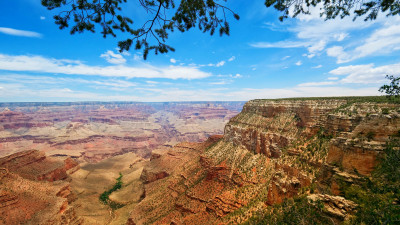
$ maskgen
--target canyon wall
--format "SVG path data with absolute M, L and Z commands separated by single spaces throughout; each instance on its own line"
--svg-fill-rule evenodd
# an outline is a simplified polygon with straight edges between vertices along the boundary
M 76 196 L 72 190 L 67 176 L 79 169 L 78 163 L 68 157 L 63 160 L 49 158 L 42 152 L 31 150 L 33 151 L 20 152 L 0 159 L 0 224 L 83 224 L 83 220 L 76 216 L 76 208 L 71 205 L 76 199 Z
M 336 195 L 341 194 L 340 181 L 355 182 L 365 176 L 369 176 L 375 167 L 390 136 L 400 135 L 400 106 L 381 99 L 348 97 L 342 98 L 253 100 L 246 103 L 241 113 L 235 116 L 225 107 L 205 104 L 194 106 L 158 104 L 153 112 L 135 120 L 142 124 L 137 132 L 143 132 L 148 136 L 128 135 L 128 130 L 120 129 L 124 122 L 132 126 L 133 114 L 128 121 L 118 119 L 127 117 L 127 111 L 111 118 L 111 112 L 103 114 L 101 122 L 87 123 L 84 118 L 66 121 L 54 127 L 69 135 L 53 137 L 26 132 L 18 125 L 2 144 L 22 146 L 29 141 L 39 148 L 45 144 L 54 147 L 51 154 L 34 151 L 20 152 L 0 159 L 0 213 L 5 214 L 11 205 L 26 212 L 27 218 L 22 218 L 22 214 L 14 212 L 19 221 L 62 224 L 69 220 L 71 224 L 177 224 L 237 224 L 245 222 L 255 215 L 265 212 L 274 205 L 301 194 L 312 200 L 320 200 L 335 223 L 339 223 L 349 218 L 356 206 L 352 201 Z M 212 135 L 202 142 L 190 142 L 186 139 L 177 144 L 169 139 L 159 138 L 167 136 L 198 135 L 198 127 L 233 117 L 224 127 L 224 135 Z M 39 186 L 43 193 L 50 193 L 51 199 L 45 199 L 45 204 L 40 201 L 27 211 L 23 207 L 37 198 L 29 188 L 13 190 L 14 182 L 26 182 L 25 187 Z M 122 174 L 122 188 L 110 194 L 110 200 L 119 207 L 114 208 L 97 200 L 100 194 L 112 188 L 118 175 Z M 85 161 L 79 170 L 75 161 L 64 152 L 82 147 L 83 154 L 71 155 L 76 159 Z M 149 138 L 164 140 L 163 144 L 148 145 L 152 152 L 134 146 L 142 142 L 149 143 Z M 150 117 L 157 121 L 158 129 L 143 129 L 143 120 L 150 121 Z M 19 113 L 5 112 L 2 121 L 8 125 L 7 115 L 28 119 Z M 125 135 L 110 135 L 116 127 Z M 111 150 L 101 153 L 92 152 L 96 148 Z M 35 125 L 35 131 L 40 131 L 42 125 Z M 96 108 L 96 113 L 108 110 Z M 8 223 L 11 217 L 5 217 L 4 223 Z M 45 209 L 49 202 L 55 206 Z M 4 128 L 2 135 L 10 131 Z M 149 108 L 141 113 L 150 113 Z M 159 128 L 165 133 L 156 133 Z M 26 198 L 17 196 L 31 196 Z
M 329 212 L 339 221 L 346 220 L 354 205 L 351 201 L 335 196 L 340 193 L 337 182 L 340 177 L 349 180 L 369 175 L 378 162 L 377 157 L 381 154 L 386 142 L 391 135 L 397 135 L 400 130 L 400 116 L 398 104 L 373 102 L 365 98 L 329 98 L 325 99 L 255 100 L 246 103 L 241 113 L 231 119 L 225 127 L 224 137 L 212 138 L 201 144 L 182 143 L 166 151 L 154 152 L 149 163 L 144 166 L 142 177 L 146 195 L 144 199 L 134 207 L 127 224 L 220 224 L 241 223 L 272 205 L 280 203 L 286 198 L 291 198 L 301 193 L 310 195 L 310 199 L 318 198 L 329 207 Z M 349 212 L 339 206 L 344 204 Z

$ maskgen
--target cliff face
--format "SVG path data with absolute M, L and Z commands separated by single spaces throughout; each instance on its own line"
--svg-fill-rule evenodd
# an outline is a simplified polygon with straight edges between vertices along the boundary
M 243 145 L 250 151 L 257 153 L 261 153 L 269 157 L 279 158 L 282 153 L 281 149 L 286 147 L 294 141 L 304 136 L 310 137 L 316 134 L 326 121 L 329 113 L 346 103 L 346 101 L 340 100 L 327 100 L 313 101 L 309 100 L 299 101 L 291 101 L 287 100 L 277 101 L 252 100 L 245 104 L 241 113 L 235 117 L 231 119 L 229 123 L 225 126 L 225 132 L 224 137 L 225 141 L 230 142 L 236 145 Z
M 143 170 L 146 196 L 132 211 L 128 224 L 154 223 L 159 224 L 219 224 L 244 222 L 256 212 L 294 196 L 312 184 L 317 185 L 317 192 L 321 192 L 320 196 L 327 205 L 339 200 L 351 206 L 352 203 L 330 195 L 339 194 L 337 179 L 341 177 L 356 179 L 359 175 L 369 175 L 377 162 L 377 157 L 381 152 L 389 136 L 398 133 L 400 129 L 400 116 L 397 105 L 385 103 L 371 103 L 366 100 L 357 102 L 346 99 L 298 100 L 256 100 L 246 103 L 241 113 L 235 117 L 226 125 L 224 137 L 218 141 L 214 139 L 202 144 L 186 144 L 178 145 L 171 150 L 155 154 Z M 345 210 L 339 209 L 340 220 L 347 218 Z M 336 209 L 330 209 L 333 213 Z
M 339 181 L 356 182 L 361 176 L 369 176 L 390 135 L 400 135 L 400 114 L 399 105 L 386 103 L 368 102 L 368 99 L 341 98 L 331 99 L 255 100 L 246 103 L 241 113 L 231 119 L 225 126 L 225 134 L 210 136 L 207 141 L 198 143 L 184 142 L 171 147 L 165 146 L 152 151 L 151 155 L 146 151 L 142 152 L 130 145 L 121 151 L 127 154 L 112 157 L 99 163 L 82 164 L 80 171 L 75 161 L 69 157 L 62 160 L 47 157 L 39 151 L 20 152 L 0 159 L 0 213 L 1 223 L 9 224 L 27 222 L 33 224 L 76 224 L 83 223 L 82 217 L 89 224 L 107 223 L 114 224 L 233 224 L 245 222 L 254 215 L 267 210 L 273 205 L 300 194 L 306 194 L 308 199 L 321 201 L 335 221 L 345 220 L 356 207 L 355 203 L 336 195 L 340 194 Z M 155 116 L 169 136 L 183 132 L 190 133 L 192 126 L 181 128 L 181 120 L 189 122 L 201 118 L 207 121 L 229 111 L 216 107 L 214 112 L 194 113 L 182 109 L 178 114 L 170 114 L 173 109 L 167 105 L 159 105 L 166 111 Z M 112 153 L 120 141 L 138 143 L 147 141 L 138 137 L 90 136 L 86 139 L 61 141 L 53 145 L 71 148 L 82 145 L 89 149 L 107 146 Z M 112 193 L 109 197 L 112 202 L 120 204 L 121 208 L 114 210 L 98 201 L 99 195 L 113 186 L 120 172 L 122 176 L 122 188 Z M 84 131 L 87 126 L 78 121 L 66 126 L 71 134 L 76 130 Z M 165 125 L 171 119 L 177 120 L 174 130 Z M 83 154 L 92 159 L 97 157 L 89 150 Z M 162 138 L 156 133 L 152 133 L 154 138 Z M 44 197 L 41 193 L 50 193 Z M 42 143 L 36 139 L 38 146 Z
M 27 151 L 14 154 L 0 160 L 0 224 L 81 224 L 84 222 L 76 216 L 75 208 L 70 205 L 76 198 L 75 194 L 72 192 L 69 181 L 66 179 L 68 174 L 73 172 L 80 167 L 75 162 L 69 158 L 63 161 L 50 159 L 45 156 L 43 152 L 35 151 Z

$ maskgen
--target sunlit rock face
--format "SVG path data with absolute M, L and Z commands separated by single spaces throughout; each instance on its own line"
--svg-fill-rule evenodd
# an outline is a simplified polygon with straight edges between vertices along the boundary
M 355 182 L 362 176 L 368 176 L 377 164 L 386 142 L 391 135 L 400 135 L 400 116 L 398 104 L 368 102 L 368 98 L 355 101 L 351 98 L 323 98 L 317 99 L 254 100 L 245 104 L 241 113 L 235 116 L 232 109 L 225 105 L 195 104 L 188 106 L 184 104 L 163 104 L 143 109 L 136 107 L 137 112 L 127 116 L 129 110 L 94 106 L 92 111 L 88 109 L 79 117 L 70 118 L 46 127 L 35 126 L 22 128 L 2 129 L 1 134 L 8 135 L 1 144 L 3 149 L 18 149 L 17 153 L 0 159 L 1 184 L 0 189 L 0 212 L 3 216 L 11 206 L 26 212 L 29 218 L 25 221 L 48 221 L 56 223 L 79 224 L 236 224 L 246 221 L 254 215 L 301 193 L 308 195 L 307 199 L 321 201 L 328 209 L 328 216 L 339 222 L 350 218 L 356 207 L 354 203 L 336 195 L 340 194 L 339 181 Z M 110 202 L 119 206 L 113 209 L 99 201 L 99 196 L 112 187 L 121 173 L 123 186 L 109 195 Z M 51 196 L 34 204 L 36 197 L 28 193 L 36 185 Z M 14 217 L 5 217 L 4 223 L 14 222 L 9 218 L 18 218 L 17 223 L 24 220 L 17 211 L 12 211 Z M 25 143 L 47 151 L 21 151 Z M 20 189 L 10 189 L 16 182 L 25 182 Z M 224 133 L 216 128 L 225 121 Z M 29 121 L 32 116 L 22 116 L 17 112 L 18 117 Z M 52 136 L 43 128 L 49 128 L 57 134 Z M 33 109 L 22 113 L 39 113 Z M 220 135 L 208 135 L 215 130 Z M 22 207 L 32 204 L 28 211 Z M 55 207 L 46 208 L 49 203 Z M 201 130 L 207 126 L 209 131 Z M 4 110 L 8 116 L 10 110 Z M 89 118 L 101 118 L 94 121 Z
M 397 105 L 384 103 L 352 102 L 345 99 L 321 99 L 309 100 L 295 99 L 293 100 L 256 100 L 246 103 L 241 113 L 231 119 L 225 127 L 224 136 L 219 140 L 210 140 L 201 144 L 184 143 L 167 150 L 153 152 L 151 159 L 144 167 L 143 177 L 147 179 L 149 172 L 154 170 L 152 182 L 146 181 L 144 187 L 146 196 L 131 212 L 128 224 L 144 224 L 148 223 L 163 224 L 218 224 L 241 223 L 250 218 L 256 211 L 281 202 L 285 199 L 296 196 L 301 190 L 313 184 L 324 190 L 330 189 L 332 194 L 338 194 L 337 184 L 335 180 L 338 176 L 345 176 L 349 179 L 358 177 L 355 172 L 368 176 L 377 162 L 377 158 L 389 136 L 397 133 L 400 129 L 400 117 Z M 321 198 L 327 206 L 339 202 L 346 202 L 346 207 L 330 209 L 331 214 L 340 220 L 345 220 L 355 207 L 351 201 L 326 194 L 324 195 L 312 195 L 309 199 Z M 158 174 L 169 174 L 166 176 L 155 176 Z
M 76 162 L 70 158 L 60 159 L 49 158 L 45 156 L 44 152 L 33 150 L 16 153 L 0 159 L 0 224 L 82 224 L 83 220 L 76 215 L 76 208 L 70 204 L 75 201 L 76 196 L 72 191 L 69 180 L 67 180 L 68 176 L 80 168 Z

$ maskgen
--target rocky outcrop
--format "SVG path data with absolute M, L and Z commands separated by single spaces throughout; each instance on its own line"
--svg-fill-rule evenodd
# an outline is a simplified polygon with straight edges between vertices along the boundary
M 357 206 L 355 203 L 342 197 L 323 194 L 312 194 L 306 197 L 312 204 L 316 204 L 321 201 L 324 206 L 324 211 L 332 216 L 336 217 L 343 221 L 344 220 L 348 220 L 355 211 Z
M 253 100 L 248 102 L 244 105 L 243 110 L 240 114 L 230 120 L 225 129 L 224 139 L 237 145 L 243 145 L 250 151 L 267 155 L 269 157 L 278 158 L 281 154 L 281 149 L 286 147 L 292 142 L 302 135 L 309 137 L 316 134 L 319 129 L 326 123 L 328 114 L 347 102 L 343 100 L 290 100 Z
M 27 179 L 36 180 L 41 180 L 52 181 L 63 180 L 67 178 L 68 174 L 79 169 L 78 163 L 70 158 L 67 158 L 63 161 L 57 159 L 53 159 L 46 157 L 44 152 L 42 152 L 35 150 L 28 151 L 16 153 L 0 159 L 0 168 L 6 168 L 10 172 L 17 174 L 22 177 Z
M 149 171 L 146 169 L 144 169 L 142 173 L 141 178 L 145 184 L 148 183 L 154 182 L 154 181 L 165 178 L 166 177 L 170 175 L 165 171 Z
M 76 198 L 75 194 L 71 191 L 70 182 L 65 180 L 69 171 L 79 168 L 76 162 L 68 158 L 63 161 L 59 160 L 48 159 L 43 152 L 33 151 L 20 152 L 0 159 L 1 170 L 0 183 L 0 224 L 82 224 L 83 220 L 77 217 L 75 213 L 75 208 L 70 205 Z
M 368 176 L 377 164 L 377 159 L 390 135 L 398 134 L 400 127 L 400 117 L 397 105 L 385 103 L 374 103 L 346 98 L 305 100 L 300 99 L 288 100 L 254 100 L 245 104 L 242 112 L 233 118 L 225 127 L 225 135 L 220 139 L 201 144 L 182 144 L 168 150 L 153 153 L 147 169 L 144 170 L 143 177 L 147 177 L 150 170 L 156 168 L 159 173 L 166 172 L 168 176 L 158 179 L 153 179 L 145 185 L 146 196 L 132 212 L 127 224 L 153 223 L 158 224 L 218 224 L 241 223 L 258 212 L 265 210 L 271 205 L 283 202 L 284 199 L 294 197 L 300 193 L 306 194 L 311 191 L 315 193 L 309 196 L 310 200 L 323 202 L 327 213 L 338 223 L 349 218 L 356 208 L 353 202 L 331 194 L 340 194 L 339 179 L 348 182 L 354 182 L 362 176 Z

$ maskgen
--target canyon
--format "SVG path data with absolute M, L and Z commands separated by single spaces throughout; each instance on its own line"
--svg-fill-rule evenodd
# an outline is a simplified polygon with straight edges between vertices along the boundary
M 351 219 L 357 207 L 356 203 L 342 196 L 342 183 L 352 184 L 370 176 L 377 165 L 389 139 L 400 134 L 400 112 L 398 103 L 389 101 L 382 97 L 343 97 L 339 98 L 308 98 L 265 100 L 252 100 L 244 104 L 240 113 L 236 112 L 239 103 L 185 105 L 177 103 L 134 106 L 136 111 L 130 107 L 110 104 L 103 106 L 79 106 L 81 112 L 87 110 L 84 115 L 78 113 L 76 108 L 68 106 L 51 106 L 71 110 L 49 123 L 48 110 L 37 110 L 40 106 L 29 106 L 22 111 L 7 105 L 0 116 L 2 132 L 0 168 L 4 171 L 0 180 L 0 213 L 3 223 L 49 224 L 232 224 L 249 223 L 255 216 L 270 212 L 271 208 L 299 195 L 306 196 L 307 201 L 324 204 L 324 215 L 335 225 Z M 52 207 L 47 208 L 39 202 L 29 209 L 29 217 L 15 216 L 5 216 L 11 206 L 15 209 L 27 208 L 35 197 L 51 203 Z M 31 189 L 13 188 L 11 181 L 45 188 L 51 199 L 46 199 L 32 193 Z M 101 202 L 98 197 L 109 190 L 113 190 L 108 197 L 107 205 Z M 119 177 L 122 182 L 121 188 L 112 189 Z M 124 130 L 125 122 L 136 130 Z
M 245 102 L 227 102 L 157 103 L 119 102 L 83 102 L 81 103 L 0 103 L 0 157 L 21 151 L 34 149 L 42 151 L 51 156 L 69 156 L 79 161 L 92 162 L 97 162 L 113 156 L 130 152 L 135 152 L 142 157 L 146 158 L 150 156 L 151 150 L 161 146 L 172 146 L 183 141 L 199 142 L 205 140 L 210 134 L 222 134 L 225 123 L 240 111 Z

